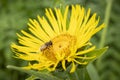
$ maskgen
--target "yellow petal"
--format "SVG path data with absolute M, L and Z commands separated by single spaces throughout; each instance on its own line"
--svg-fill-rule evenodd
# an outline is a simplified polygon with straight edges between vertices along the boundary
M 66 60 L 62 60 L 62 66 L 64 70 L 66 70 L 65 61 Z
M 92 47 L 86 50 L 78 52 L 78 53 L 75 54 L 77 55 L 81 55 L 86 54 L 91 51 L 95 49 L 95 46 Z
M 32 23 L 28 23 L 29 27 L 30 27 L 29 30 L 36 36 L 43 41 L 47 42 L 50 38 L 49 37 L 42 28 L 39 23 L 35 20 L 34 21 L 30 19 L 30 22 Z
M 60 33 L 59 30 L 60 32 L 59 27 L 57 21 L 51 9 L 47 10 L 49 9 L 46 9 L 46 15 L 51 24 L 53 29 L 54 29 L 55 33 L 58 34 Z
M 55 35 L 56 37 L 56 35 L 52 28 L 49 24 L 47 20 L 43 17 L 44 18 L 41 18 L 38 16 L 39 21 L 41 25 L 44 30 L 50 37 L 50 39 L 54 37 Z
M 72 67 L 70 71 L 70 73 L 74 72 L 76 68 L 76 66 L 74 62 L 72 62 Z

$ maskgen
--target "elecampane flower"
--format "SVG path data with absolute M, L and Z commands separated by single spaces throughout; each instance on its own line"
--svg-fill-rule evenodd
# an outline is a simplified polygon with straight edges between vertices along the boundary
M 41 70 L 46 69 L 52 71 L 56 70 L 58 63 L 65 71 L 69 62 L 71 64 L 71 68 L 70 72 L 74 72 L 77 64 L 81 65 L 85 65 L 88 64 L 88 60 L 91 59 L 95 58 L 96 56 L 89 57 L 85 55 L 87 54 L 87 53 L 94 50 L 95 48 L 90 41 L 91 37 L 97 32 L 101 30 L 104 26 L 104 24 L 102 24 L 99 26 L 98 27 L 99 19 L 100 18 L 96 19 L 96 13 L 94 13 L 90 18 L 90 10 L 89 8 L 87 12 L 84 8 L 79 5 L 71 5 L 71 11 L 67 5 L 63 14 L 59 8 L 55 8 L 54 11 L 51 9 L 46 9 L 46 14 L 45 12 L 46 17 L 42 16 L 43 17 L 37 16 L 38 20 L 33 19 L 30 19 L 30 23 L 28 23 L 29 28 L 28 28 L 30 33 L 27 32 L 23 30 L 21 30 L 21 33 L 24 35 L 17 34 L 18 38 L 18 44 L 13 43 L 11 46 L 13 51 L 15 52 L 15 57 L 18 58 L 28 61 L 29 65 L 24 68 L 30 69 L 34 69 Z M 84 47 L 88 46 L 90 47 L 86 48 Z

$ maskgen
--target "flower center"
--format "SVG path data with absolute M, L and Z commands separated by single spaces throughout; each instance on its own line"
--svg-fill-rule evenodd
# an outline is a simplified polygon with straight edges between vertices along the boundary
M 41 50 L 43 54 L 46 58 L 50 60 L 55 61 L 58 59 L 58 55 L 60 57 L 66 58 L 71 52 L 71 48 L 73 48 L 76 42 L 76 38 L 75 37 L 68 34 L 62 34 L 60 35 L 55 37 L 50 41 L 41 46 Z

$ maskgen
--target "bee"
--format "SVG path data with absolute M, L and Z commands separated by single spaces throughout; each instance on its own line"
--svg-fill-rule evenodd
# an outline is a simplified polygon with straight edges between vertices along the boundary
M 52 41 L 48 41 L 50 42 L 47 42 L 40 47 L 40 50 L 43 51 L 48 48 L 52 45 Z

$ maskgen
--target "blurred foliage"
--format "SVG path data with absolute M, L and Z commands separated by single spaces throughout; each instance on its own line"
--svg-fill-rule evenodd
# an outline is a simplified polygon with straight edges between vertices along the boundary
M 20 32 L 21 29 L 26 29 L 27 27 L 27 23 L 29 18 L 36 18 L 37 15 L 44 15 L 44 9 L 49 7 L 53 8 L 54 7 L 59 7 L 63 5 L 71 4 L 79 4 L 87 8 L 91 7 L 92 13 L 97 12 L 98 15 L 101 16 L 101 22 L 103 22 L 105 15 L 104 17 L 106 5 L 106 1 L 98 0 L 0 0 L 0 80 L 23 80 L 28 77 L 25 73 L 22 73 L 17 71 L 6 69 L 6 66 L 10 64 L 11 65 L 21 66 L 26 64 L 25 62 L 21 60 L 15 59 L 12 57 L 13 55 L 12 51 L 10 49 L 10 44 L 13 42 L 17 41 L 17 39 L 16 32 Z M 109 46 L 109 49 L 106 54 L 102 56 L 99 60 L 99 63 L 98 61 L 94 62 L 95 67 L 99 74 L 101 79 L 99 80 L 119 80 L 120 78 L 120 63 L 119 65 L 120 57 L 120 47 L 119 43 L 120 39 L 120 23 L 119 25 L 120 17 L 120 0 L 114 0 L 112 4 L 112 8 L 111 10 L 109 24 L 107 32 L 106 43 L 105 45 Z M 101 33 L 99 33 L 93 38 L 92 42 L 98 46 L 99 46 L 100 39 Z M 60 2 L 62 5 L 59 5 Z

